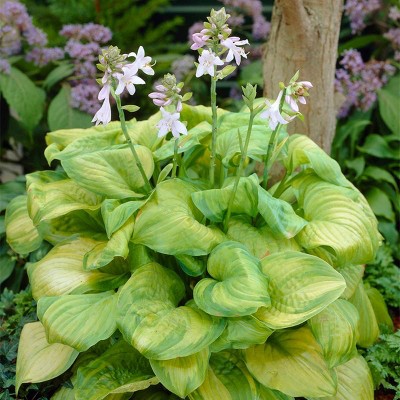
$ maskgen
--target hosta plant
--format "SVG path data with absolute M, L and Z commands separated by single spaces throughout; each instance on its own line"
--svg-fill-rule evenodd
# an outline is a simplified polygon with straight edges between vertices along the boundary
M 216 108 L 216 82 L 230 74 L 246 54 L 242 47 L 248 43 L 230 35 L 225 10 L 213 11 L 194 41 L 200 54 L 196 76 L 211 76 L 211 107 L 185 105 L 188 95 L 180 96 L 182 85 L 168 74 L 149 96 L 162 109 L 146 121 L 125 120 L 124 111 L 136 111 L 136 106 L 121 106 L 120 94 L 126 91 L 133 95 L 144 74 L 153 74 L 151 59 L 140 47 L 137 53 L 122 54 L 113 46 L 101 54 L 99 67 L 103 73 L 99 98 L 104 102 L 94 119 L 99 126 L 87 129 L 60 130 L 48 133 L 46 155 L 48 163 L 60 162 L 57 170 L 37 172 L 27 175 L 27 195 L 14 199 L 6 211 L 7 239 L 16 252 L 27 253 L 48 240 L 54 247 L 43 259 L 27 267 L 39 321 L 25 325 L 21 335 L 17 365 L 16 386 L 51 379 L 71 368 L 71 385 L 61 388 L 52 399 L 166 399 L 178 397 L 198 400 L 323 398 L 328 399 L 373 399 L 373 385 L 368 365 L 356 348 L 372 346 L 379 334 L 378 324 L 387 317 L 382 299 L 363 289 L 363 264 L 373 259 L 380 242 L 376 219 L 361 193 L 343 176 L 338 165 L 305 135 L 287 135 L 285 125 L 300 114 L 298 103 L 305 103 L 311 83 L 298 80 L 298 73 L 282 89 L 274 102 L 255 99 L 255 88 L 249 85 L 242 89 L 246 108 L 236 114 Z M 286 173 L 280 181 L 272 183 L 269 174 L 276 160 L 284 166 Z M 111 122 L 109 96 L 114 96 L 121 121 Z M 254 162 L 264 163 L 264 173 L 253 173 Z

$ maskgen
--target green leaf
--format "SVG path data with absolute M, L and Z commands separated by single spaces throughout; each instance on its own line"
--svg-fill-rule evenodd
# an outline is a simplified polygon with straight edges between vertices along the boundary
M 92 116 L 88 114 L 73 108 L 70 106 L 71 89 L 69 85 L 64 85 L 51 102 L 49 106 L 47 120 L 50 130 L 55 131 L 61 129 L 83 128 L 87 128 L 91 126 L 91 122 Z
M 95 194 L 83 188 L 70 179 L 64 172 L 48 171 L 39 171 L 27 175 L 28 208 L 29 214 L 36 226 L 43 221 L 52 219 L 66 214 L 75 210 L 95 210 L 99 208 L 101 203 L 102 197 Z
M 136 392 L 147 388 L 151 385 L 157 384 L 160 381 L 155 377 L 147 359 L 142 356 L 131 346 L 124 341 L 120 340 L 112 346 L 104 353 L 78 368 L 76 379 L 74 379 L 75 400 L 101 400 L 114 393 Z
M 212 122 L 212 112 L 211 107 L 206 107 L 201 105 L 193 106 L 187 104 L 183 104 L 183 107 L 181 113 L 181 121 L 188 121 L 187 129 L 189 130 L 204 121 L 208 122 L 210 125 Z M 218 108 L 217 113 L 218 117 L 220 117 L 228 111 Z
M 274 197 L 268 192 L 260 186 L 258 186 L 258 211 L 267 223 L 274 235 L 290 239 L 297 235 L 307 224 L 307 221 L 296 214 L 290 204 L 283 200 Z
M 207 347 L 221 334 L 225 326 L 225 321 L 211 316 L 196 308 L 193 302 L 180 307 L 176 307 L 185 295 L 185 288 L 180 278 L 173 272 L 155 263 L 151 263 L 136 269 L 131 278 L 120 290 L 118 304 L 118 326 L 125 339 L 141 352 L 146 358 L 161 360 L 168 360 L 178 357 L 185 357 L 198 352 Z
M 188 395 L 190 400 L 231 400 L 258 399 L 258 388 L 256 383 L 246 368 L 242 360 L 240 360 L 236 354 L 226 351 L 225 352 L 213 353 L 210 359 L 210 365 L 204 383 L 196 390 Z
M 260 60 L 256 60 L 240 68 L 240 81 L 252 84 L 256 84 L 261 87 L 263 87 L 264 83 L 262 73 L 262 61 Z
M 386 193 L 377 187 L 373 187 L 366 191 L 365 196 L 375 215 L 383 217 L 390 221 L 395 222 L 395 214 L 390 200 Z
M 113 291 L 95 294 L 74 295 L 51 297 L 44 297 L 38 300 L 37 311 L 38 317 L 46 329 L 47 340 L 51 343 L 62 343 L 74 348 L 80 352 L 85 351 L 92 346 L 102 340 L 109 338 L 117 328 L 116 323 L 116 309 L 115 309 L 117 297 Z
M 295 330 L 287 330 L 276 332 L 269 338 L 265 344 L 254 346 L 244 351 L 246 365 L 253 376 L 262 384 L 268 387 L 282 392 L 290 396 L 299 397 L 319 397 L 336 394 L 336 382 L 323 357 L 321 348 L 316 341 L 311 332 L 306 326 Z
M 287 169 L 289 174 L 292 174 L 299 166 L 306 165 L 313 169 L 316 175 L 321 179 L 339 186 L 349 187 L 349 183 L 342 173 L 339 164 L 325 153 L 324 151 L 307 136 L 295 134 L 290 136 L 288 140 L 288 157 L 284 160 L 284 164 Z
M 19 343 L 16 371 L 16 383 L 15 381 L 16 392 L 18 393 L 21 384 L 30 382 L 33 383 L 42 382 L 59 376 L 69 368 L 75 360 L 79 353 L 71 347 L 59 343 L 49 344 L 46 338 L 45 330 L 41 322 L 27 323 L 22 330 Z
M 7 237 L 7 241 L 11 248 L 18 254 L 25 255 L 39 248 L 42 242 L 42 237 L 38 229 L 34 226 L 33 222 L 29 216 L 27 206 L 27 195 L 21 195 L 14 198 L 8 205 L 5 215 L 5 224 Z
M 349 266 L 335 268 L 342 275 L 346 282 L 346 288 L 340 297 L 347 300 L 353 296 L 359 284 L 362 280 L 365 270 L 364 266 L 360 265 L 352 266 L 354 265 L 347 265 Z
M 129 112 L 135 112 L 139 110 L 140 108 L 139 106 L 133 105 L 126 105 L 121 107 L 123 108 L 121 109 L 127 110 Z
M 218 339 L 211 344 L 211 350 L 213 353 L 228 349 L 244 349 L 256 344 L 263 344 L 273 332 L 273 331 L 260 321 L 253 316 L 243 316 L 245 317 L 233 318 L 228 318 L 226 328 Z
M 66 294 L 79 294 L 91 291 L 101 291 L 110 290 L 118 287 L 125 282 L 127 278 L 123 275 L 115 275 L 98 271 L 87 271 L 83 270 L 83 259 L 86 253 L 92 249 L 98 242 L 88 238 L 75 238 L 64 242 L 56 246 L 42 259 L 36 263 L 28 265 L 28 274 L 32 289 L 32 294 L 35 300 L 48 296 L 58 296 Z
M 315 316 L 310 319 L 308 323 L 315 338 L 322 348 L 324 356 L 327 361 L 329 367 L 332 368 L 348 361 L 357 353 L 356 344 L 358 336 L 358 320 L 359 318 L 357 309 L 350 303 L 346 300 L 338 299 Z
M 158 177 L 157 181 L 157 185 L 165 180 L 169 174 L 172 170 L 173 168 L 173 164 L 171 163 L 169 163 L 162 169 Z
M 7 183 L 0 184 L 0 212 L 4 211 L 7 207 L 10 201 L 17 197 L 17 196 L 25 194 L 25 187 L 26 185 L 24 176 L 22 176 L 13 181 L 5 182 Z
M 294 239 L 279 238 L 274 235 L 269 227 L 265 225 L 261 228 L 257 228 L 250 224 L 248 218 L 242 216 L 238 216 L 230 219 L 228 226 L 227 235 L 229 239 L 237 241 L 245 245 L 250 253 L 260 259 L 270 254 L 288 250 L 297 251 L 301 251 L 300 247 Z
M 397 133 L 400 131 L 400 119 L 398 110 L 400 109 L 400 103 L 398 95 L 399 91 L 400 79 L 400 74 L 391 79 L 387 85 L 378 91 L 378 99 L 380 115 L 386 124 L 391 130 L 392 132 Z
M 206 268 L 206 263 L 204 257 L 195 257 L 183 254 L 179 255 L 174 256 L 178 261 L 179 265 L 186 274 L 190 276 L 199 276 L 203 274 L 205 272 Z
M 359 321 L 358 325 L 359 337 L 357 343 L 360 346 L 366 348 L 372 346 L 378 338 L 379 334 L 379 330 L 377 322 L 373 308 L 369 299 L 365 291 L 364 286 L 362 282 L 360 282 L 353 296 L 349 300 L 356 308 L 359 314 Z
M 204 382 L 206 376 L 210 354 L 209 348 L 205 348 L 199 352 L 185 357 L 181 357 L 169 360 L 150 360 L 150 364 L 154 372 L 164 387 L 178 396 L 183 398 L 196 389 Z
M 365 164 L 365 157 L 358 157 L 356 158 L 351 160 L 347 160 L 346 159 L 345 164 L 349 169 L 353 169 L 356 173 L 355 179 L 359 178 L 363 173 L 364 172 Z
M 213 250 L 208 259 L 207 270 L 212 278 L 205 278 L 199 281 L 196 285 L 193 292 L 193 297 L 199 308 L 211 315 L 226 317 L 236 317 L 248 315 L 255 313 L 261 306 L 268 307 L 270 304 L 270 299 L 268 293 L 268 279 L 261 273 L 260 268 L 259 260 L 248 252 L 242 244 L 229 241 L 219 245 Z
M 288 251 L 284 253 L 276 253 L 261 259 L 262 271 L 269 279 L 268 291 L 271 298 L 271 306 L 267 308 L 263 307 L 258 310 L 255 316 L 273 329 L 280 329 L 294 326 L 302 323 L 320 312 L 339 297 L 345 288 L 345 282 L 342 276 L 328 264 L 319 258 L 298 252 Z
M 394 330 L 393 321 L 389 313 L 383 296 L 377 289 L 372 287 L 365 288 L 365 290 L 374 312 L 378 325 L 385 324 L 390 330 Z
M 398 188 L 397 183 L 394 177 L 389 171 L 379 167 L 375 166 L 368 166 L 364 171 L 362 177 L 371 178 L 376 181 L 379 182 L 383 181 L 387 182 L 393 186 L 397 191 Z
M 145 245 L 160 253 L 174 255 L 185 254 L 194 256 L 205 255 L 211 252 L 213 248 L 224 240 L 224 234 L 218 229 L 204 226 L 201 222 L 204 218 L 200 211 L 196 208 L 191 199 L 191 194 L 198 190 L 194 185 L 178 179 L 173 179 L 162 182 L 157 186 L 150 199 L 142 208 L 135 221 L 135 229 L 132 242 Z
M 357 189 L 350 189 L 336 186 L 320 179 L 312 174 L 300 176 L 294 184 L 298 191 L 298 204 L 304 211 L 304 217 L 309 223 L 296 237 L 298 243 L 310 253 L 315 255 L 336 266 L 341 266 L 367 263 L 372 261 L 380 244 L 381 237 L 377 227 L 377 220 L 365 199 Z
M 73 64 L 69 62 L 65 63 L 63 63 L 58 66 L 55 68 L 48 74 L 43 83 L 43 87 L 47 90 L 51 89 L 52 86 L 61 80 L 73 74 L 75 68 Z
M 400 159 L 397 149 L 392 148 L 389 144 L 385 137 L 377 134 L 369 134 L 366 139 L 364 145 L 357 148 L 362 152 L 373 156 L 379 158 L 387 158 L 396 160 Z
M 63 159 L 61 163 L 64 169 L 70 178 L 86 189 L 98 194 L 113 198 L 120 199 L 128 197 L 142 197 L 145 195 L 140 192 L 144 185 L 143 179 L 136 164 L 135 160 L 128 145 L 116 145 L 103 150 L 94 151 L 69 158 Z M 148 179 L 151 177 L 154 167 L 153 159 L 150 150 L 142 146 L 135 146 L 136 151 Z
M 195 192 L 191 196 L 194 204 L 203 214 L 208 219 L 212 222 L 223 222 L 234 188 L 234 179 L 229 179 L 221 189 L 214 189 Z M 237 189 L 231 210 L 233 215 L 236 214 L 244 214 L 255 217 L 257 213 L 257 206 L 258 200 L 257 196 L 258 178 L 256 174 L 254 174 L 249 177 L 241 177 Z
M 8 278 L 9 278 L 13 271 L 16 264 L 16 260 L 14 259 L 9 255 L 0 255 L 0 285 Z
M 34 84 L 24 73 L 13 67 L 11 67 L 10 74 L 6 75 L 0 73 L 0 88 L 2 95 L 13 111 L 13 116 L 31 133 L 41 120 L 43 114 L 45 99 L 45 92 Z
M 383 35 L 369 34 L 371 35 L 362 34 L 364 35 L 353 37 L 351 39 L 340 45 L 338 49 L 338 53 L 341 55 L 345 50 L 352 49 L 359 49 L 372 44 L 376 46 L 382 45 L 382 40 L 384 40 L 382 36 Z
M 353 400 L 357 399 L 370 400 L 374 400 L 374 388 L 370 370 L 368 365 L 362 356 L 358 355 L 346 363 L 338 366 L 334 369 L 337 375 L 338 387 L 336 395 L 326 397 L 310 398 L 310 400 Z
M 74 389 L 66 387 L 67 386 L 61 386 L 61 388 L 52 396 L 50 400 L 75 400 L 75 398 Z

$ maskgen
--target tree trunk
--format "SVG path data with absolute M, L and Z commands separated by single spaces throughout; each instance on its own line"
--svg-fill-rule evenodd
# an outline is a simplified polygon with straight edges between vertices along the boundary
M 288 125 L 289 132 L 306 134 L 329 154 L 336 124 L 334 98 L 334 80 L 338 41 L 343 4 L 343 0 L 275 0 L 272 16 L 271 30 L 264 54 L 264 96 L 272 99 L 277 97 L 280 81 L 287 83 L 297 70 L 300 70 L 300 80 L 310 81 L 315 88 L 310 89 L 310 95 L 307 99 L 307 105 L 300 105 L 300 110 L 306 118 L 304 122 L 298 119 Z

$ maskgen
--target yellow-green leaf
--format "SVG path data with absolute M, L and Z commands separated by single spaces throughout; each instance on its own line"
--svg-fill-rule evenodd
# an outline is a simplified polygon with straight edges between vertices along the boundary
M 393 330 L 394 326 L 393 325 L 393 321 L 388 311 L 383 295 L 375 288 L 371 287 L 367 287 L 365 290 L 369 300 L 370 300 L 372 308 L 373 308 L 378 325 L 385 324 L 389 329 Z

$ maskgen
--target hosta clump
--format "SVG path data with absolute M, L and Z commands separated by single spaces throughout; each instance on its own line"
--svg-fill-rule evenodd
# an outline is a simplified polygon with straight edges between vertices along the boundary
M 16 251 L 36 248 L 43 239 L 55 246 L 42 260 L 27 267 L 40 322 L 25 325 L 21 337 L 17 367 L 17 390 L 22 383 L 49 380 L 72 367 L 72 387 L 62 387 L 53 399 L 93 400 L 106 398 L 167 399 L 171 392 L 183 399 L 290 399 L 297 397 L 336 399 L 373 399 L 373 388 L 369 368 L 355 346 L 369 347 L 377 339 L 382 315 L 374 312 L 386 306 L 377 295 L 370 298 L 362 283 L 363 264 L 373 259 L 380 241 L 376 220 L 363 196 L 343 176 L 338 165 L 305 135 L 288 136 L 283 127 L 298 114 L 296 101 L 303 102 L 310 82 L 298 82 L 295 75 L 273 104 L 255 99 L 255 87 L 242 88 L 246 107 L 239 114 L 217 109 L 214 101 L 210 107 L 184 105 L 187 97 L 179 95 L 181 86 L 168 75 L 151 96 L 162 110 L 145 121 L 125 120 L 118 93 L 137 81 L 138 70 L 149 71 L 151 60 L 140 50 L 131 64 L 112 47 L 116 61 L 112 68 L 103 62 L 103 106 L 95 121 L 108 122 L 108 95 L 115 96 L 121 120 L 92 128 L 56 131 L 48 134 L 46 156 L 49 162 L 59 161 L 58 170 L 36 172 L 27 176 L 27 196 L 16 199 L 7 210 L 8 239 Z M 199 48 L 206 46 L 216 61 L 208 72 L 214 84 L 232 70 L 222 66 L 231 52 L 233 58 L 244 56 L 238 39 L 228 41 L 227 15 L 222 10 L 212 13 L 198 40 Z M 268 171 L 278 158 L 287 170 L 283 180 L 268 187 Z M 266 172 L 262 178 L 249 170 L 248 160 L 265 162 Z M 21 222 L 17 227 L 12 221 L 18 217 Z

